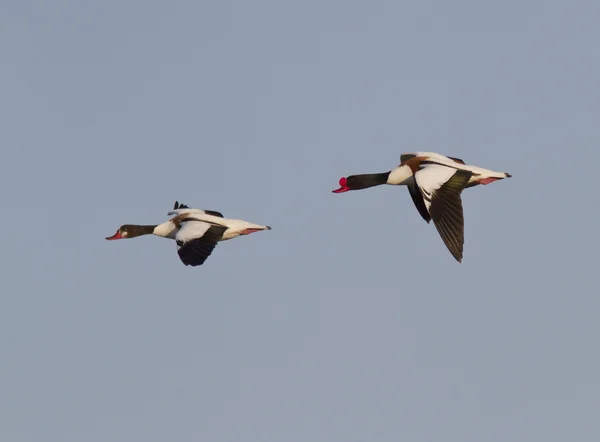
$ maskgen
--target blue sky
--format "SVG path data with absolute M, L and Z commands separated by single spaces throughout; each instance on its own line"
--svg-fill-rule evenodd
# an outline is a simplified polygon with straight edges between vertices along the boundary
M 211 440 L 215 442 L 384 441 L 504 442 L 508 440 L 597 441 L 600 358 L 598 354 L 597 183 L 600 105 L 599 3 L 591 1 L 326 1 L 82 2 L 5 2 L 0 8 L 0 146 L 2 294 L 0 298 L 0 437 L 15 442 Z M 513 178 L 464 192 L 465 238 L 464 264 L 456 264 L 432 225 L 424 224 L 405 189 L 389 187 L 332 195 L 341 175 L 386 171 L 397 165 L 401 152 L 434 151 L 462 158 L 468 163 L 513 174 Z M 154 224 L 164 221 L 175 200 L 274 228 L 219 245 L 202 268 L 183 267 L 171 241 L 150 237 L 114 242 L 103 240 L 124 223 Z

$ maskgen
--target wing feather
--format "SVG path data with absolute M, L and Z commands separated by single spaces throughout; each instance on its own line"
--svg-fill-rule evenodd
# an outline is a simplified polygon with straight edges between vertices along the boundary
M 195 209 L 185 208 L 184 209 L 180 208 L 181 209 L 175 209 L 171 211 L 169 211 L 167 215 L 171 216 L 171 215 L 194 214 L 202 214 L 209 215 L 217 217 L 224 218 L 223 214 L 217 211 L 199 209 Z
M 185 265 L 196 266 L 202 265 L 211 254 L 227 228 L 223 226 L 219 226 L 193 219 L 190 219 L 181 223 L 181 227 L 176 235 L 176 241 L 178 254 L 181 260 Z
M 407 185 L 410 195 L 419 213 L 428 224 L 431 220 L 431 217 L 425 203 L 424 198 L 419 189 L 414 179 L 415 178 L 411 178 Z
M 425 191 L 431 195 L 430 203 L 425 197 L 424 202 L 440 236 L 450 252 L 458 262 L 462 262 L 464 239 L 464 218 L 461 197 L 461 193 L 472 176 L 472 172 L 464 170 L 459 170 L 436 164 L 426 164 L 415 175 L 415 180 L 422 192 Z

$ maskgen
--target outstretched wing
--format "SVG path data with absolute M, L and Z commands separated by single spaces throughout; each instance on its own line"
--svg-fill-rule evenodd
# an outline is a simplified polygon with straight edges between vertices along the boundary
M 422 194 L 425 205 L 441 237 L 448 249 L 458 262 L 462 261 L 464 240 L 464 221 L 461 194 L 472 174 L 470 171 L 456 169 L 436 164 L 425 164 L 415 175 L 415 180 Z
M 208 223 L 193 219 L 189 219 L 181 223 L 181 227 L 175 236 L 178 254 L 181 260 L 185 265 L 198 266 L 202 265 L 211 254 L 227 228 L 222 226 L 218 226 Z
M 222 218 L 224 217 L 223 214 L 217 211 L 209 210 L 197 209 L 189 208 L 189 206 L 183 204 L 175 201 L 174 207 L 172 211 L 168 212 L 168 215 L 178 215 L 186 213 L 201 213 Z
M 422 194 L 419 189 L 415 181 L 414 177 L 411 177 L 407 184 L 408 189 L 411 197 L 419 213 L 428 224 L 432 220 L 430 215 Z
M 445 160 L 448 159 L 452 160 L 454 162 L 465 165 L 465 163 L 462 159 L 455 157 L 447 156 L 432 152 L 411 152 L 407 153 L 403 153 L 401 156 L 401 163 L 404 163 L 409 160 L 417 156 L 425 157 L 431 161 L 441 163 L 439 164 L 444 164 Z

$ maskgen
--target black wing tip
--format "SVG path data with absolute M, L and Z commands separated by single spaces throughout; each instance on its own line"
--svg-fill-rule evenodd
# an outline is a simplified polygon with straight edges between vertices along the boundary
M 449 155 L 448 159 L 449 158 L 456 162 L 460 164 L 465 164 L 464 160 L 461 159 L 456 157 L 450 157 Z
M 174 207 L 173 210 L 182 209 L 190 208 L 188 206 L 178 202 L 179 201 L 175 201 Z
M 194 267 L 203 265 L 210 255 L 212 251 L 208 252 L 204 251 L 204 252 L 200 254 L 196 254 L 182 248 L 179 250 L 178 254 L 182 263 L 186 266 L 190 266 Z
M 462 263 L 463 257 L 463 252 L 464 240 L 461 238 L 452 238 L 438 229 L 438 231 L 447 249 L 453 257 L 459 264 Z M 452 244 L 456 241 L 460 242 Z
M 222 218 L 224 218 L 223 214 L 217 211 L 209 210 L 205 210 L 205 212 L 206 214 Z
M 177 201 L 176 200 L 174 206 L 173 210 L 184 209 L 189 209 L 189 206 L 186 205 Z M 217 217 L 224 218 L 223 214 L 217 211 L 209 210 L 205 210 L 204 212 L 209 215 L 215 216 Z
M 186 266 L 196 267 L 199 266 L 203 265 L 205 261 L 185 261 L 182 259 L 181 258 L 182 263 Z
M 461 239 L 453 238 L 446 234 L 441 232 L 439 232 L 446 247 L 455 260 L 459 263 L 462 263 L 463 257 L 463 246 Z M 457 244 L 453 244 L 452 242 L 457 241 L 461 241 Z

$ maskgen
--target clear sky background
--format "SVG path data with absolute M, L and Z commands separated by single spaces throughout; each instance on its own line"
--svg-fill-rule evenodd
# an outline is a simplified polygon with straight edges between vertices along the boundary
M 0 440 L 14 442 L 128 442 L 135 441 L 288 442 L 421 441 L 425 442 L 600 441 L 600 389 L 598 248 L 598 176 L 600 133 L 600 3 L 594 0 L 421 1 L 267 0 L 245 1 L 9 1 L 0 4 L 0 229 Z M 391 170 L 403 151 L 438 151 L 480 166 L 512 173 L 514 178 L 464 192 L 466 244 L 463 264 L 455 263 L 433 227 L 421 220 L 405 188 L 385 187 L 337 195 L 331 193 L 342 175 Z M 175 200 L 273 227 L 272 231 L 221 243 L 203 267 L 189 268 L 179 262 L 174 242 L 154 237 L 114 242 L 103 240 L 124 223 L 156 224 L 164 221 Z

